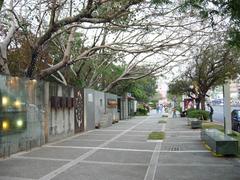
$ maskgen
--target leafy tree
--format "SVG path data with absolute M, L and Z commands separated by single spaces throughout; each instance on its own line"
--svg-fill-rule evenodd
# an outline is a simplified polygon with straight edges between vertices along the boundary
M 209 46 L 209 47 L 202 49 L 199 55 L 195 57 L 194 63 L 187 68 L 187 70 L 180 76 L 184 79 L 173 82 L 170 85 L 170 93 L 176 93 L 178 92 L 184 94 L 184 93 L 191 97 L 195 99 L 197 104 L 201 103 L 201 109 L 204 110 L 205 108 L 205 99 L 207 95 L 208 90 L 213 87 L 223 84 L 227 78 L 234 78 L 239 73 L 240 63 L 239 58 L 239 54 L 236 49 L 231 49 L 225 46 Z M 189 87 L 192 86 L 192 88 Z
M 131 93 L 138 101 L 143 102 L 149 102 L 152 96 L 153 97 L 156 92 L 156 78 L 153 76 L 147 76 L 147 77 L 137 80 L 132 80 L 121 82 L 118 83 L 115 87 L 110 90 L 110 92 L 120 95 L 121 95 L 128 92 L 129 93 Z

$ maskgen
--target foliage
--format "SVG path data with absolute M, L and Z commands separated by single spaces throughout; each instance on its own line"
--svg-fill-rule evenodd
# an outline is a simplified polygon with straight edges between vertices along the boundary
M 141 102 L 148 102 L 153 95 L 155 94 L 156 90 L 156 78 L 153 76 L 148 76 L 138 80 L 130 80 L 122 82 L 119 82 L 110 92 L 120 95 L 121 95 L 128 92 L 132 94 L 132 96 L 136 98 L 136 100 L 140 101 Z
M 190 64 L 186 71 L 179 76 L 177 80 L 171 82 L 169 86 L 169 91 L 170 93 L 179 95 L 184 94 L 195 100 L 198 108 L 201 102 L 201 109 L 205 110 L 205 98 L 209 89 L 218 85 L 224 84 L 226 79 L 234 79 L 239 72 L 240 68 L 240 63 L 239 59 L 240 55 L 235 48 L 230 47 L 225 45 L 219 45 L 213 46 L 211 45 L 201 49 L 200 53 L 196 56 L 192 64 Z
M 187 111 L 187 117 L 191 118 L 195 118 L 203 120 L 208 120 L 209 116 L 209 112 L 207 111 L 195 109 L 190 109 L 188 110 Z
M 174 80 L 171 82 L 170 83 L 168 87 L 169 87 L 168 92 L 169 96 L 171 96 L 170 98 L 175 95 L 176 95 L 180 96 L 184 94 L 187 95 L 189 91 L 189 88 L 191 84 L 191 81 L 189 80 L 183 79 L 177 78 L 179 79 Z
M 203 123 L 202 124 L 202 128 L 205 129 L 217 129 L 223 132 L 224 132 L 224 127 L 222 125 L 213 123 L 214 122 L 205 122 Z
M 139 116 L 146 116 L 148 112 L 148 110 L 142 107 L 138 107 L 137 110 L 136 115 Z
M 216 16 L 229 17 L 230 17 L 231 22 L 229 24 L 229 35 L 230 39 L 228 41 L 231 45 L 239 48 L 240 36 L 239 37 L 240 29 L 240 1 L 238 0 L 186 0 L 182 5 L 182 9 L 189 9 L 193 10 L 193 9 L 199 13 L 196 14 L 203 18 L 207 18 L 211 20 L 212 26 L 216 25 L 216 24 L 213 19 L 217 19 Z
M 165 138 L 165 133 L 163 132 L 151 132 L 148 137 L 148 139 L 153 140 L 161 140 Z

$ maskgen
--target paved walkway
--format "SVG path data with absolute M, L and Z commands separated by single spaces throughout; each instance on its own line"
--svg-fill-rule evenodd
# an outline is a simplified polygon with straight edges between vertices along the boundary
M 43 180 L 48 179 L 71 180 L 147 180 L 182 180 L 180 179 L 219 180 L 240 179 L 240 164 L 239 159 L 229 158 L 214 158 L 203 146 L 200 140 L 200 130 L 192 130 L 187 127 L 185 119 L 169 119 L 167 124 L 159 124 L 160 117 L 156 114 L 152 114 L 147 117 L 139 117 L 124 121 L 104 129 L 98 129 L 79 135 L 64 140 L 56 143 L 46 145 L 40 148 L 36 148 L 30 152 L 19 153 L 6 160 L 0 160 L 0 180 L 22 180 L 39 179 Z M 152 131 L 166 131 L 166 137 L 165 142 L 147 142 L 147 136 Z

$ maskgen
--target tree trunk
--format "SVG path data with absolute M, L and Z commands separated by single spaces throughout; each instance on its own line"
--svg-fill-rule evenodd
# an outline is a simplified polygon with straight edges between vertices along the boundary
M 3 43 L 1 43 L 0 46 L 0 72 L 4 74 L 8 75 L 10 74 L 9 69 L 7 63 L 7 45 L 6 45 Z
M 205 101 L 206 103 L 205 95 L 201 95 L 203 96 L 200 96 L 201 108 L 201 110 L 205 110 Z
M 10 45 L 11 40 L 14 35 L 14 34 L 18 27 L 16 23 L 15 21 L 14 23 L 14 17 L 12 17 L 13 19 L 11 25 L 7 34 L 3 41 L 0 44 L 0 73 L 6 74 L 8 75 L 10 74 L 7 62 L 8 61 L 7 58 L 7 50 L 9 43 Z M 11 2 L 11 7 L 12 5 L 12 0 Z
M 195 100 L 196 104 L 196 109 L 200 109 L 200 98 L 198 96 Z

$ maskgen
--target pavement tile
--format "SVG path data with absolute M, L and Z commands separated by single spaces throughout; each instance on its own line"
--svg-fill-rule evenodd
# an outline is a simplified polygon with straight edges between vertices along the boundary
M 147 136 L 148 138 L 147 134 L 144 138 L 144 136 L 130 136 L 124 135 L 116 139 L 116 141 L 136 141 L 140 142 L 138 141 L 142 142 L 146 142 L 147 140 Z
M 196 163 L 211 164 L 231 164 L 231 159 L 227 158 L 223 158 L 215 157 L 209 152 L 161 152 L 159 157 L 159 161 L 157 161 L 161 164 L 169 164 L 167 163 L 174 164 L 192 164 Z
M 88 149 L 77 149 L 71 148 L 65 147 L 67 148 L 49 147 L 42 147 L 44 148 L 37 149 L 22 155 L 22 156 L 27 157 L 38 157 L 45 158 L 62 159 L 74 159 L 80 156 L 90 150 Z M 20 155 L 19 157 L 21 157 Z
M 182 166 L 174 166 L 174 165 L 170 167 L 169 166 L 163 167 L 165 166 L 158 166 L 156 172 L 155 176 L 155 180 L 239 180 L 240 175 L 239 166 L 238 168 L 234 168 L 230 166 L 225 166 L 219 167 L 215 166 L 208 166 L 208 164 L 204 164 L 201 166 L 186 166 L 188 167 Z
M 206 150 L 206 149 L 203 144 L 197 143 L 169 143 L 163 142 L 161 148 L 161 150 L 170 151 L 197 151 L 197 150 L 201 151 Z
M 145 142 L 147 143 L 127 142 L 112 142 L 106 146 L 104 147 L 115 148 L 131 149 L 147 150 L 154 150 L 154 149 L 156 145 L 156 143 L 151 143 Z
M 76 179 L 83 180 L 143 180 L 147 169 L 147 166 L 138 166 L 118 165 L 114 165 L 98 164 L 80 163 L 67 171 L 54 178 L 54 180 L 78 180 Z
M 0 176 L 18 177 L 23 178 L 30 178 L 37 179 L 50 172 L 60 167 L 65 164 L 67 163 L 65 162 L 59 161 L 43 160 L 23 159 L 7 159 L 9 160 L 1 161 L 0 162 Z
M 152 152 L 138 152 L 126 151 L 108 150 L 98 150 L 98 151 L 86 159 L 86 160 L 90 161 L 94 161 L 111 162 L 130 163 L 149 163 L 152 155 Z
M 115 135 L 116 137 L 116 134 L 112 135 L 114 134 L 85 134 L 77 137 L 71 138 L 74 140 L 85 140 L 89 139 L 100 140 L 107 140 L 112 139 Z
M 69 146 L 84 147 L 97 147 L 101 144 L 105 142 L 106 141 L 98 141 L 90 140 L 92 141 L 83 140 L 85 141 L 77 140 L 68 140 L 54 144 L 51 145 L 54 146 L 67 146 L 65 147 Z

